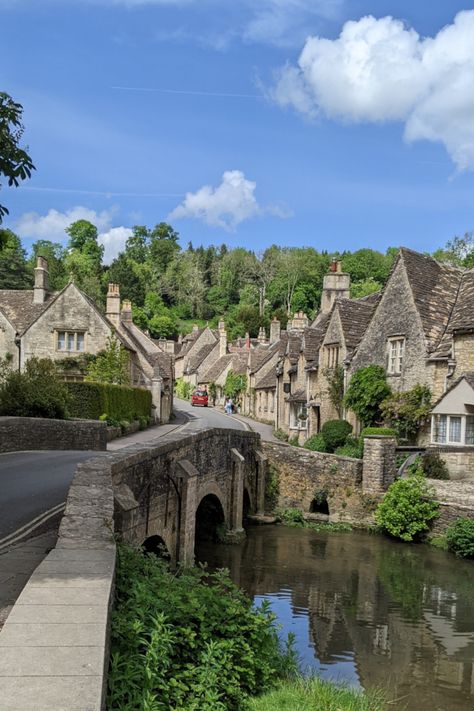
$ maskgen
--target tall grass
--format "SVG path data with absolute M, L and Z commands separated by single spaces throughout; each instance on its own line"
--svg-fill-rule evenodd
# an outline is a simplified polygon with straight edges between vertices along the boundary
M 257 698 L 251 699 L 248 707 L 250 711 L 385 711 L 388 707 L 382 692 L 378 691 L 365 693 L 356 691 L 344 686 L 338 686 L 329 682 L 314 677 L 310 679 L 300 679 L 293 682 L 286 682 L 277 689 Z

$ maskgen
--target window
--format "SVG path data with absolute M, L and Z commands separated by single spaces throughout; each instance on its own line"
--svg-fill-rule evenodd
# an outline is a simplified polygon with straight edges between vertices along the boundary
M 391 338 L 388 342 L 388 374 L 400 374 L 402 370 L 403 361 L 405 346 L 405 338 Z
M 326 347 L 327 351 L 327 368 L 336 368 L 338 364 L 339 360 L 339 345 L 331 345 Z
M 85 335 L 83 332 L 67 331 L 57 331 L 57 351 L 76 352 L 83 352 L 85 349 Z
M 293 403 L 291 406 L 291 425 L 290 425 L 292 429 L 306 429 L 307 425 L 307 409 L 305 403 Z
M 432 416 L 432 435 L 431 439 L 433 443 L 442 444 L 465 445 L 474 445 L 474 416 L 454 415 L 435 415 Z

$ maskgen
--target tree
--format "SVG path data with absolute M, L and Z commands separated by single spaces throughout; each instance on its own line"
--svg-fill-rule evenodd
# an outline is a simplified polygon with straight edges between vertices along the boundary
M 151 263 L 157 277 L 163 275 L 171 262 L 180 251 L 180 247 L 178 241 L 179 235 L 168 223 L 162 222 L 155 226 L 149 234 L 149 254 Z
M 71 279 L 97 303 L 101 303 L 102 297 L 101 281 L 102 267 L 102 259 L 104 251 L 104 247 L 98 243 L 98 232 L 96 226 L 86 220 L 78 220 L 70 225 L 66 230 L 69 236 L 68 249 L 64 262 L 66 271 Z
M 415 439 L 419 429 L 427 422 L 431 409 L 431 390 L 425 385 L 417 384 L 410 390 L 405 392 L 393 393 L 381 403 L 381 413 L 388 426 L 395 429 L 398 437 L 411 441 Z
M 29 262 L 29 267 L 31 270 L 35 268 L 39 256 L 43 257 L 47 260 L 48 266 L 50 288 L 53 290 L 60 290 L 67 284 L 67 273 L 65 268 L 64 261 L 67 252 L 61 244 L 52 242 L 48 240 L 39 240 L 32 244 L 31 256 Z
M 129 384 L 130 380 L 129 365 L 129 356 L 126 350 L 122 346 L 115 335 L 110 335 L 107 340 L 106 348 L 98 354 L 96 360 L 89 365 L 85 380 L 88 381 L 109 383 L 116 384 Z
M 376 424 L 381 420 L 381 403 L 391 394 L 391 390 L 386 381 L 385 371 L 382 366 L 375 365 L 371 365 L 366 367 L 358 369 L 354 374 L 351 379 L 344 398 L 344 404 L 356 414 L 365 428 Z
M 227 374 L 226 379 L 223 390 L 226 397 L 231 397 L 235 401 L 237 401 L 241 394 L 246 389 L 247 379 L 245 374 L 237 374 L 231 369 Z
M 6 92 L 0 92 L 0 176 L 7 178 L 8 185 L 18 187 L 20 181 L 31 178 L 31 172 L 36 169 L 26 150 L 19 147 L 24 131 L 22 120 L 23 106 L 16 102 Z M 0 204 L 0 225 L 4 216 L 9 214 L 8 208 Z
M 0 252 L 0 289 L 24 289 L 31 288 L 33 279 L 31 270 L 28 267 L 25 250 L 22 248 L 20 238 L 10 230 L 0 228 L 0 240 L 3 244 L 3 248 Z
M 324 373 L 328 384 L 328 392 L 329 398 L 336 410 L 339 418 L 342 417 L 344 394 L 344 368 L 340 365 L 333 368 L 327 368 Z

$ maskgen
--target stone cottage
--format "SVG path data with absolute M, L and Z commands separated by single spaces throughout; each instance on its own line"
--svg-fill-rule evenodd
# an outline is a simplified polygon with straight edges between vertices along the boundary
M 152 392 L 156 421 L 167 422 L 171 413 L 173 392 L 173 370 L 172 357 L 166 354 L 144 333 L 133 323 L 130 302 L 125 301 L 121 307 L 119 285 L 110 284 L 107 296 L 107 306 L 105 315 L 72 281 L 56 294 L 49 290 L 48 264 L 44 258 L 38 256 L 37 265 L 34 271 L 34 288 L 30 290 L 0 290 L 0 356 L 11 354 L 13 368 L 22 370 L 30 357 L 49 358 L 55 361 L 77 358 L 84 354 L 97 354 L 106 348 L 108 337 L 114 333 L 129 354 L 130 380 L 133 385 L 149 388 Z M 80 373 L 75 373 L 75 378 L 81 378 Z M 64 374 L 72 371 L 65 369 Z

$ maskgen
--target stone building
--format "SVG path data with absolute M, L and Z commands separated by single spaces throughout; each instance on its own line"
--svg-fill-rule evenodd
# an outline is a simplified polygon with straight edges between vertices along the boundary
M 220 322 L 218 331 L 207 327 L 199 328 L 196 324 L 190 333 L 183 338 L 174 359 L 175 365 L 175 379 L 182 379 L 193 387 L 198 385 L 203 374 L 223 355 L 227 354 L 227 336 L 224 323 Z
M 106 348 L 108 338 L 114 333 L 129 355 L 130 379 L 132 385 L 149 388 L 152 392 L 155 417 L 158 421 L 167 422 L 171 413 L 173 392 L 173 370 L 172 357 L 166 354 L 144 333 L 132 322 L 131 303 L 126 301 L 121 306 L 119 286 L 110 283 L 107 298 L 107 306 L 105 315 L 72 281 L 56 294 L 49 290 L 48 264 L 44 258 L 39 256 L 35 270 L 34 288 L 30 290 L 0 290 L 0 356 L 11 355 L 13 368 L 23 370 L 27 360 L 33 356 L 63 362 L 67 359 L 75 359 L 84 354 L 97 354 Z M 65 369 L 63 373 L 72 373 L 75 380 L 83 377 L 79 371 Z

